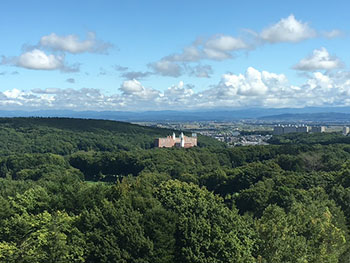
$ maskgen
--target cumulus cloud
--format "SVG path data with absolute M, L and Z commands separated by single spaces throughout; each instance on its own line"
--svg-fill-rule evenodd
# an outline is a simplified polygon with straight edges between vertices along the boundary
M 200 63 L 201 60 L 214 60 L 219 61 L 231 58 L 233 57 L 232 53 L 239 50 L 249 49 L 249 46 L 244 40 L 227 35 L 215 35 L 208 38 L 195 41 L 191 45 L 186 47 L 179 53 L 172 54 L 164 57 L 157 61 L 149 64 L 149 67 L 153 70 L 155 74 L 166 76 L 178 77 L 183 74 L 189 74 L 187 75 L 203 78 L 203 77 L 208 78 L 212 72 L 212 69 L 209 65 L 203 66 Z
M 223 35 L 219 35 L 212 38 L 208 40 L 205 44 L 206 47 L 212 49 L 224 51 L 231 51 L 235 50 L 244 49 L 248 47 L 248 45 L 241 39 L 232 37 L 232 36 Z
M 54 33 L 42 37 L 37 45 L 34 46 L 26 45 L 22 55 L 11 57 L 2 56 L 0 64 L 5 65 L 5 64 L 35 70 L 59 70 L 62 72 L 76 72 L 80 71 L 80 63 L 76 63 L 72 65 L 68 65 L 65 62 L 65 56 L 66 52 L 74 54 L 86 52 L 97 53 L 106 53 L 108 49 L 112 47 L 111 44 L 97 40 L 94 32 L 88 32 L 86 40 L 80 40 L 78 36 L 72 35 L 60 36 Z M 52 54 L 47 54 L 48 49 Z
M 323 91 L 328 91 L 333 88 L 333 80 L 328 76 L 320 72 L 315 72 L 314 74 L 313 72 L 313 77 L 308 80 L 304 87 L 306 87 L 310 90 L 314 90 L 317 89 Z
M 293 67 L 294 69 L 304 71 L 329 70 L 340 68 L 344 65 L 343 64 L 340 59 L 335 56 L 331 56 L 328 52 L 326 48 L 323 47 L 319 49 L 315 49 L 311 55 L 303 59 Z
M 170 87 L 165 90 L 163 96 L 162 96 L 166 101 L 170 103 L 179 102 L 183 102 L 188 101 L 186 99 L 190 98 L 194 93 L 193 89 L 191 87 L 185 86 L 183 81 L 181 81 L 176 85 L 174 85 Z
M 241 50 L 249 48 L 249 45 L 242 40 L 243 39 L 233 37 L 228 35 L 215 35 L 207 39 L 198 40 L 194 42 L 191 46 L 185 47 L 181 53 L 175 54 L 168 56 L 164 57 L 163 60 L 179 62 L 196 62 L 202 59 L 222 60 L 231 57 L 232 55 L 230 52 Z
M 339 72 L 332 76 L 319 72 L 314 72 L 311 77 L 307 80 L 305 84 L 301 85 L 302 95 L 299 99 L 304 105 L 309 106 L 327 106 L 331 105 L 340 106 L 350 106 L 349 94 L 350 96 L 350 83 L 348 79 L 343 77 L 345 72 Z M 348 75 L 349 71 L 345 74 Z
M 265 83 L 261 75 L 267 75 L 270 73 L 264 72 L 262 73 L 252 67 L 249 67 L 244 75 L 242 74 L 234 75 L 236 74 L 224 74 L 222 77 L 221 84 L 218 90 L 218 95 L 223 98 L 227 97 L 238 96 L 260 96 L 266 94 L 268 90 L 268 86 Z
M 217 60 L 219 61 L 227 59 L 232 58 L 232 55 L 228 52 L 218 50 L 214 49 L 204 48 L 203 50 L 203 54 L 204 52 L 206 58 L 213 60 Z
M 157 74 L 164 76 L 179 77 L 181 74 L 182 76 L 183 69 L 180 65 L 174 62 L 168 60 L 162 59 L 162 60 L 152 63 L 151 62 L 148 66 Z
M 64 57 L 62 56 L 48 55 L 42 51 L 38 49 L 34 49 L 34 50 L 27 52 L 24 53 L 19 56 L 16 64 L 17 66 L 22 67 L 29 69 L 35 69 L 52 70 L 62 68 L 63 66 Z
M 217 35 L 213 37 L 212 37 L 204 43 L 203 54 L 204 54 L 204 58 L 216 60 L 222 60 L 227 59 L 232 57 L 232 51 L 247 49 L 249 48 L 249 45 L 239 38 L 235 38 L 231 36 L 227 35 Z
M 207 60 L 224 60 L 232 57 L 232 52 L 248 48 L 248 45 L 241 39 L 226 35 L 216 35 L 207 39 L 203 39 L 200 41 L 196 41 L 191 45 L 184 48 L 182 52 L 169 55 L 164 57 L 158 61 L 150 64 L 150 67 L 154 70 L 155 74 L 177 77 L 185 73 L 187 73 L 192 76 L 203 77 L 208 77 L 212 70 L 207 66 L 204 67 L 199 64 L 190 66 L 189 64 L 195 62 L 206 59 Z M 188 69 L 192 67 L 189 71 Z
M 67 66 L 64 61 L 65 59 L 64 55 L 47 54 L 41 50 L 37 49 L 36 49 L 22 53 L 19 57 L 3 57 L 1 64 L 7 64 L 28 69 L 37 70 L 60 70 L 64 72 L 75 72 L 79 71 L 79 65 Z
M 311 28 L 308 24 L 298 20 L 297 21 L 292 13 L 289 17 L 281 19 L 280 21 L 273 25 L 264 29 L 260 34 L 261 39 L 265 41 L 270 43 L 285 42 L 299 42 L 303 40 L 316 37 L 317 34 L 315 30 Z
M 341 106 L 350 105 L 350 100 L 344 100 L 350 93 L 350 82 L 344 73 L 338 73 L 331 76 L 320 72 L 315 72 L 303 85 L 299 86 L 291 85 L 285 75 L 273 73 L 265 71 L 261 72 L 251 67 L 243 74 L 224 74 L 219 84 L 196 95 L 201 98 L 201 105 L 209 105 L 216 108 L 219 105 L 223 107 L 296 107 L 315 106 L 334 105 Z
M 142 92 L 144 89 L 140 82 L 134 79 L 135 80 L 132 80 L 124 81 L 121 86 L 120 89 L 124 94 L 129 95 L 136 93 Z
M 21 93 L 22 93 L 21 91 L 17 89 L 12 89 L 14 90 L 8 90 L 3 92 L 3 93 L 7 98 L 11 99 L 18 98 Z
M 195 62 L 201 59 L 202 55 L 200 49 L 199 51 L 198 47 L 193 45 L 194 46 L 191 46 L 185 47 L 181 53 L 175 54 L 170 55 L 163 58 L 163 60 L 174 62 Z
M 63 67 L 64 56 L 48 55 L 44 52 L 38 49 L 34 49 L 34 50 L 29 51 L 22 54 L 18 57 L 3 57 L 1 63 L 4 64 L 8 64 L 29 69 L 36 69 L 51 70 L 58 69 Z
M 154 73 L 159 75 L 177 77 L 186 73 L 192 76 L 203 77 L 210 76 L 202 70 L 202 74 L 194 74 L 192 70 L 187 70 L 191 67 L 193 68 L 200 67 L 201 60 L 209 60 L 220 61 L 234 58 L 237 52 L 242 51 L 249 51 L 259 46 L 269 43 L 271 44 L 283 42 L 295 43 L 312 38 L 319 37 L 333 38 L 338 36 L 342 33 L 337 29 L 327 32 L 319 32 L 309 26 L 309 23 L 297 20 L 293 14 L 291 15 L 264 29 L 260 32 L 247 29 L 242 30 L 246 33 L 250 33 L 239 37 L 235 37 L 230 35 L 220 34 L 215 35 L 205 38 L 198 39 L 188 46 L 183 48 L 182 51 L 165 56 L 158 61 L 149 64 L 150 68 L 154 69 Z M 196 62 L 197 65 L 193 66 Z
M 16 89 L 6 91 L 2 93 L 4 96 L 0 101 L 0 106 L 6 106 L 7 109 L 60 109 L 83 110 L 95 110 L 110 109 L 121 106 L 120 101 L 116 96 L 105 96 L 97 89 L 91 89 L 85 88 L 77 90 L 75 89 L 68 89 L 48 88 L 46 89 L 36 89 L 29 91 L 20 91 Z
M 199 65 L 201 64 L 192 67 L 190 66 L 185 66 L 186 71 L 190 76 L 194 76 L 200 78 L 210 78 L 210 76 L 213 72 L 213 70 L 211 66 L 209 65 Z
M 27 91 L 16 89 L 0 92 L 0 108 L 7 109 L 61 109 L 84 110 L 151 110 L 174 109 L 205 109 L 221 107 L 231 108 L 238 107 L 294 107 L 317 106 L 350 106 L 350 72 L 345 71 L 331 72 L 313 72 L 303 84 L 298 86 L 290 84 L 285 74 L 263 71 L 250 67 L 245 72 L 240 74 L 228 73 L 223 75 L 216 85 L 212 85 L 203 90 L 196 91 L 194 87 L 186 84 L 182 81 L 163 90 L 157 90 L 151 87 L 145 87 L 138 79 L 126 80 L 120 85 L 118 93 L 107 95 L 96 89 L 63 89 L 57 88 L 35 89 Z
M 124 81 L 119 89 L 122 93 L 122 94 L 127 96 L 136 97 L 143 100 L 154 99 L 154 98 L 159 96 L 159 91 L 150 88 L 146 88 L 138 81 L 134 79 L 130 80 Z
M 44 36 L 40 39 L 39 46 L 47 48 L 57 51 L 62 51 L 72 53 L 74 54 L 86 52 L 99 53 L 104 53 L 113 46 L 109 43 L 103 42 L 96 39 L 95 33 L 89 32 L 85 40 L 80 40 L 78 36 L 72 35 L 60 36 L 54 33 Z

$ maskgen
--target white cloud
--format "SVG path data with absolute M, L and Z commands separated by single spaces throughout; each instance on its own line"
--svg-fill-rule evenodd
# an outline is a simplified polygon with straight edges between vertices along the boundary
M 229 74 L 224 74 L 222 78 L 223 88 L 227 90 L 224 93 L 224 95 L 234 95 L 255 96 L 262 95 L 266 93 L 268 88 L 263 82 L 261 73 L 257 70 L 251 67 L 249 67 L 244 75 L 240 74 L 239 75 Z
M 336 106 L 350 106 L 350 100 L 346 98 L 350 96 L 350 82 L 348 78 L 349 74 L 344 72 L 331 75 L 324 74 L 320 72 L 315 72 L 303 85 L 299 86 L 291 85 L 285 75 L 273 73 L 265 71 L 261 72 L 253 68 L 248 68 L 245 74 L 224 74 L 219 84 L 212 88 L 195 95 L 201 98 L 201 105 L 205 105 L 215 107 L 295 107 L 335 105 Z
M 344 87 L 348 91 L 350 90 L 345 87 L 343 83 L 336 84 L 337 80 L 333 79 L 326 75 L 320 72 L 315 72 L 310 79 L 307 80 L 305 84 L 301 86 L 302 92 L 303 97 L 299 99 L 304 102 L 303 104 L 307 106 L 320 106 L 329 105 L 344 106 Z
M 34 49 L 34 50 L 26 52 L 20 55 L 17 60 L 16 65 L 20 67 L 23 67 L 28 69 L 45 70 L 53 70 L 62 68 L 63 66 L 64 57 L 62 56 L 48 55 L 42 51 L 38 49 Z
M 127 96 L 136 97 L 143 100 L 151 100 L 159 96 L 159 91 L 153 90 L 155 89 L 146 88 L 138 81 L 134 79 L 132 80 L 128 80 L 124 81 L 119 89 L 120 90 L 122 91 L 123 95 Z
M 202 55 L 200 50 L 199 50 L 197 46 L 188 46 L 190 47 L 185 47 L 182 52 L 183 53 L 175 54 L 162 58 L 165 60 L 166 60 L 174 62 L 194 62 L 200 60 Z
M 216 35 L 205 40 L 199 41 L 195 41 L 191 46 L 185 47 L 181 53 L 171 55 L 167 56 L 162 59 L 163 61 L 176 62 L 196 62 L 203 59 L 223 60 L 231 57 L 230 52 L 245 49 L 249 46 L 241 39 L 237 38 L 227 35 Z
M 67 90 L 55 88 L 47 88 L 45 89 L 35 89 L 31 90 L 32 93 L 39 94 L 56 94 L 56 93 L 58 94 L 62 92 L 63 91 L 67 91 Z
M 331 56 L 328 52 L 324 47 L 323 47 L 319 49 L 315 49 L 311 55 L 303 59 L 297 64 L 293 67 L 295 69 L 305 71 L 326 70 L 330 70 L 340 68 L 344 65 L 343 64 L 340 60 L 340 59 L 335 56 Z
M 226 35 L 219 35 L 210 39 L 205 43 L 205 47 L 211 49 L 223 51 L 232 51 L 237 50 L 244 49 L 248 48 L 248 45 L 241 39 Z
M 190 88 L 185 86 L 183 81 L 181 81 L 176 85 L 174 85 L 170 87 L 164 91 L 164 95 L 161 97 L 165 97 L 168 101 L 176 101 L 181 100 L 185 98 L 191 97 L 194 93 L 194 91 Z
M 1 64 L 6 64 L 34 70 L 60 70 L 63 72 L 78 72 L 80 69 L 80 64 L 78 63 L 69 66 L 65 64 L 65 52 L 76 54 L 77 53 L 87 52 L 104 53 L 111 47 L 111 44 L 102 42 L 96 39 L 95 33 L 89 32 L 86 40 L 81 40 L 75 35 L 59 36 L 54 33 L 42 37 L 38 45 L 29 47 L 32 49 L 26 51 L 17 57 L 8 57 L 2 56 Z M 49 49 L 55 54 L 49 54 L 45 53 L 45 49 Z
M 181 75 L 183 70 L 181 66 L 174 62 L 167 60 L 164 59 L 150 64 L 149 63 L 149 67 L 153 69 L 155 73 L 161 75 L 166 76 L 177 77 Z
M 199 38 L 190 45 L 186 47 L 180 52 L 165 56 L 156 62 L 149 64 L 156 74 L 167 76 L 177 77 L 187 73 L 192 76 L 203 77 L 209 77 L 209 74 L 194 74 L 192 70 L 187 70 L 191 67 L 194 68 L 199 67 L 202 60 L 208 60 L 221 61 L 233 58 L 238 51 L 248 51 L 267 43 L 277 43 L 284 42 L 295 43 L 312 38 L 319 37 L 333 38 L 338 36 L 342 33 L 337 29 L 327 32 L 319 32 L 310 27 L 308 23 L 298 20 L 291 13 L 291 15 L 264 29 L 260 33 L 248 29 L 244 29 L 245 35 L 241 37 L 236 37 L 229 35 L 219 34 L 206 38 Z M 199 64 L 195 66 L 192 65 L 197 62 Z
M 185 69 L 188 74 L 188 75 L 193 76 L 200 78 L 210 78 L 210 76 L 213 72 L 213 70 L 211 66 L 209 65 L 203 65 L 199 64 L 195 66 L 191 66 L 185 65 Z
M 260 34 L 261 39 L 270 43 L 287 42 L 299 42 L 311 38 L 316 37 L 317 34 L 315 30 L 310 27 L 307 23 L 304 23 L 295 19 L 294 15 L 290 15 L 289 17 L 281 19 L 278 23 L 264 29 Z
M 102 53 L 107 51 L 111 46 L 111 44 L 103 42 L 96 40 L 96 35 L 92 32 L 88 32 L 86 40 L 79 40 L 78 36 L 72 35 L 60 36 L 54 33 L 49 34 L 51 35 L 44 36 L 41 38 L 39 44 L 43 47 L 52 49 L 52 50 L 69 52 L 74 54 L 86 52 Z
M 339 30 L 331 30 L 333 31 L 326 32 L 322 32 L 322 35 L 325 37 L 330 39 L 338 37 L 342 35 L 342 32 Z
M 203 58 L 205 59 L 222 60 L 227 59 L 232 57 L 232 56 L 231 52 L 239 50 L 248 49 L 249 47 L 242 39 L 233 37 L 228 35 L 217 35 L 210 38 L 206 41 L 203 44 Z
M 47 54 L 43 51 L 38 49 L 34 49 L 24 53 L 17 57 L 3 57 L 1 63 L 2 64 L 7 64 L 28 69 L 35 70 L 60 70 L 63 72 L 78 72 L 80 65 L 76 64 L 72 66 L 65 65 L 65 57 L 62 55 Z
M 190 46 L 184 48 L 182 52 L 169 55 L 164 57 L 158 61 L 150 64 L 149 66 L 154 70 L 155 74 L 166 76 L 178 77 L 179 76 L 186 73 L 192 76 L 209 78 L 212 72 L 212 68 L 208 65 L 204 66 L 198 64 L 194 66 L 189 63 L 198 62 L 202 60 L 216 60 L 218 61 L 232 58 L 232 52 L 249 48 L 249 47 L 242 39 L 233 37 L 228 35 L 216 35 L 207 39 L 203 39 L 200 41 L 196 41 Z
M 8 98 L 11 99 L 15 99 L 19 97 L 22 93 L 21 91 L 17 89 L 12 89 L 14 90 L 8 90 L 2 93 Z
M 24 110 L 43 109 L 62 109 L 83 110 L 87 110 L 89 109 L 94 110 L 111 109 L 117 107 L 121 107 L 121 102 L 118 97 L 112 96 L 105 96 L 97 89 L 89 89 L 85 88 L 77 90 L 73 89 L 67 89 L 50 88 L 46 89 L 36 89 L 29 91 L 21 91 L 14 89 L 0 93 L 4 96 L 0 96 L 0 106 L 1 106 L 7 109 L 20 109 Z
M 119 88 L 119 93 L 106 95 L 97 89 L 62 89 L 58 88 L 36 89 L 26 91 L 15 89 L 0 92 L 0 108 L 9 110 L 18 109 L 61 109 L 84 110 L 128 110 L 201 109 L 231 107 L 294 107 L 317 106 L 350 106 L 350 72 L 341 71 L 328 73 L 316 72 L 312 73 L 303 85 L 297 86 L 291 85 L 285 75 L 264 71 L 260 71 L 250 66 L 244 74 L 236 74 L 228 73 L 223 75 L 217 84 L 200 91 L 195 91 L 194 87 L 181 81 L 177 84 L 167 88 L 163 91 L 144 86 L 137 80 L 125 80 Z
M 203 51 L 205 58 L 213 60 L 218 60 L 218 61 L 227 59 L 232 58 L 232 55 L 228 52 L 223 51 L 214 49 L 206 48 L 204 48 Z
M 314 74 L 313 72 L 313 77 L 309 79 L 304 87 L 306 87 L 310 90 L 315 90 L 317 89 L 323 92 L 326 91 L 328 91 L 334 87 L 332 79 L 328 76 L 320 72 L 315 72 Z
M 136 93 L 139 93 L 143 91 L 144 89 L 140 82 L 134 79 L 135 80 L 132 80 L 124 81 L 120 88 L 120 89 L 123 93 L 128 95 Z
M 179 70 L 183 67 L 180 63 L 198 62 L 205 59 L 218 61 L 232 58 L 234 52 L 242 50 L 250 50 L 257 46 L 265 43 L 292 42 L 298 42 L 319 36 L 323 36 L 329 38 L 333 38 L 339 36 L 341 32 L 338 30 L 334 30 L 327 32 L 319 33 L 308 25 L 309 24 L 296 19 L 293 14 L 268 27 L 263 29 L 261 33 L 257 33 L 251 30 L 244 30 L 254 36 L 254 39 L 249 41 L 245 37 L 245 39 L 228 35 L 215 35 L 208 38 L 195 41 L 189 46 L 184 48 L 181 52 L 166 56 L 157 62 L 153 63 L 154 67 L 161 69 L 155 72 L 167 72 L 160 75 L 178 76 L 186 72 Z M 172 70 L 169 69 L 171 65 Z

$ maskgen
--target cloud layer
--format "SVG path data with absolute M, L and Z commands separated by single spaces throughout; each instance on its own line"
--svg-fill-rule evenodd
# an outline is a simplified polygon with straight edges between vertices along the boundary
M 44 89 L 36 89 L 29 91 L 23 91 L 16 89 L 0 92 L 0 108 L 5 109 L 61 109 L 84 110 L 136 110 L 193 109 L 205 109 L 223 107 L 233 108 L 240 107 L 294 107 L 317 106 L 350 106 L 350 72 L 344 71 L 329 73 L 315 72 L 300 86 L 291 85 L 285 75 L 264 71 L 260 71 L 250 66 L 244 74 L 224 74 L 217 84 L 201 91 L 196 92 L 194 86 L 184 84 L 181 80 L 178 84 L 167 88 L 163 91 L 157 90 L 151 87 L 145 87 L 139 80 L 125 80 L 119 88 L 119 93 L 107 96 L 97 89 L 60 89 L 56 88 Z
M 39 44 L 35 46 L 31 46 L 19 56 L 10 57 L 2 56 L 1 65 L 10 65 L 33 70 L 59 70 L 63 72 L 78 72 L 80 69 L 80 64 L 76 63 L 72 66 L 68 66 L 65 61 L 66 53 L 76 54 L 85 52 L 96 53 L 106 53 L 112 46 L 111 44 L 97 40 L 94 32 L 88 32 L 86 40 L 79 40 L 78 36 L 74 35 L 60 36 L 54 33 L 41 37 Z M 54 52 L 48 55 L 47 51 Z
M 109 43 L 103 42 L 96 39 L 96 34 L 92 32 L 88 32 L 86 40 L 79 40 L 79 37 L 75 35 L 60 36 L 54 33 L 42 37 L 39 42 L 39 46 L 51 49 L 55 51 L 62 51 L 72 53 L 74 54 L 87 52 L 98 53 L 104 53 L 113 46 Z
M 207 60 L 220 61 L 233 58 L 238 51 L 249 51 L 259 46 L 267 44 L 286 43 L 295 43 L 317 37 L 321 37 L 332 38 L 337 37 L 342 33 L 335 29 L 329 32 L 319 32 L 314 29 L 307 23 L 296 19 L 292 13 L 291 15 L 265 28 L 260 32 L 256 32 L 252 30 L 244 30 L 250 37 L 238 37 L 222 34 L 214 35 L 210 37 L 197 39 L 190 45 L 184 48 L 181 52 L 172 54 L 165 56 L 158 61 L 149 64 L 149 67 L 158 75 L 174 77 L 178 77 L 184 74 L 195 75 L 198 77 L 209 77 L 209 71 L 205 74 L 193 74 L 189 68 L 191 67 L 195 68 L 200 61 Z

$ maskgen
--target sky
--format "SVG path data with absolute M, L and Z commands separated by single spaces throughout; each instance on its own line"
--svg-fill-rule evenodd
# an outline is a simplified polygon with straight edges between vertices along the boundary
M 350 106 L 350 21 L 349 16 L 350 2 L 346 0 L 322 1 L 309 0 L 261 1 L 213 1 L 205 0 L 197 1 L 131 0 L 125 1 L 89 0 L 79 1 L 3 0 L 0 9 L 0 110 L 53 110 L 98 111 L 189 110 L 214 109 L 333 107 Z

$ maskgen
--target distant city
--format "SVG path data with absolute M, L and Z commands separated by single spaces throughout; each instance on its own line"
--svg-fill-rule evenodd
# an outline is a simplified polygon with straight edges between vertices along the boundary
M 272 136 L 294 133 L 330 133 L 334 132 L 345 135 L 350 135 L 350 127 L 348 126 L 326 124 L 324 125 L 311 124 L 311 125 L 304 124 L 286 123 L 280 124 L 255 122 L 251 121 L 229 122 L 216 122 L 142 122 L 138 124 L 156 127 L 165 128 L 186 132 L 193 132 L 202 135 L 209 136 L 227 144 L 229 147 L 257 145 L 267 145 Z M 155 142 L 156 147 L 181 147 L 180 137 L 175 138 L 174 140 L 171 135 L 166 138 L 158 138 Z M 193 147 L 194 145 L 190 146 L 187 144 L 186 148 Z M 186 140 L 191 137 L 185 136 Z
M 321 133 L 326 132 L 326 126 L 315 126 L 299 125 L 301 126 L 295 125 L 290 124 L 288 125 L 279 125 L 275 126 L 273 131 L 273 135 L 281 135 L 291 133 Z M 350 127 L 346 126 L 344 126 L 342 131 L 343 135 L 348 135 L 350 132 Z
M 306 133 L 310 132 L 315 133 L 321 133 L 326 131 L 326 127 L 324 126 L 311 126 L 303 125 L 297 126 L 299 125 L 294 125 L 288 124 L 290 125 L 278 125 L 274 127 L 273 134 L 276 135 L 281 135 L 291 133 Z

